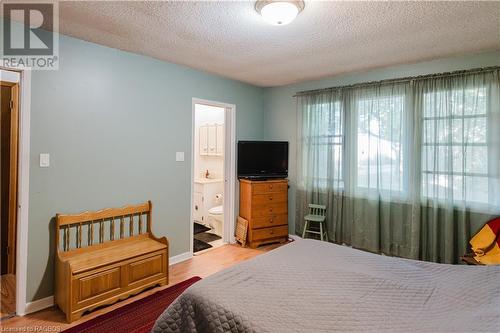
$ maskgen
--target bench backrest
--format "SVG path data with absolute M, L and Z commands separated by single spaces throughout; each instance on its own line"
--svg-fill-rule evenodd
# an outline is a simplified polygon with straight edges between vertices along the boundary
M 151 227 L 152 203 L 149 201 L 138 205 L 131 205 L 120 208 L 108 208 L 93 212 L 85 212 L 78 214 L 56 214 L 56 251 L 69 251 L 75 249 L 94 245 L 147 233 L 151 235 Z

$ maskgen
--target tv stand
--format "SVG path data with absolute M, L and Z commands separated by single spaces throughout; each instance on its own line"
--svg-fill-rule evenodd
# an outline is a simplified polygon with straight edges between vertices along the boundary
M 277 242 L 285 242 L 288 238 L 288 180 L 284 179 L 258 180 L 240 179 L 240 216 L 249 222 L 248 237 L 248 243 L 250 247 L 255 248 L 261 245 Z
M 259 182 L 275 180 L 286 180 L 285 178 L 281 177 L 260 177 L 255 176 L 257 177 L 243 177 L 238 179 L 241 180 L 245 180 Z

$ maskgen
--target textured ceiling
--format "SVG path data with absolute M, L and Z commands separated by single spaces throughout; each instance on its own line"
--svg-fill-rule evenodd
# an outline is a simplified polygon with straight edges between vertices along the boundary
M 261 86 L 276 86 L 349 72 L 462 54 L 500 49 L 500 2 L 384 2 L 306 1 L 305 10 L 288 26 L 273 26 L 265 23 L 255 11 L 253 1 L 239 2 L 193 2 L 60 2 L 60 31 L 64 34 L 116 48 L 146 55 Z

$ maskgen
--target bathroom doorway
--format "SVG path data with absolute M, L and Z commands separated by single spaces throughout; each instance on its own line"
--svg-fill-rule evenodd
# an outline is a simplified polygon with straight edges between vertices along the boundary
M 230 225 L 228 217 L 227 203 L 232 201 L 227 198 L 226 188 L 228 184 L 227 168 L 228 164 L 227 159 L 231 158 L 226 151 L 228 127 L 227 125 L 228 115 L 234 107 L 229 107 L 223 104 L 207 101 L 193 100 L 193 148 L 191 217 L 192 231 L 192 254 L 199 254 L 222 245 L 231 241 L 229 230 Z

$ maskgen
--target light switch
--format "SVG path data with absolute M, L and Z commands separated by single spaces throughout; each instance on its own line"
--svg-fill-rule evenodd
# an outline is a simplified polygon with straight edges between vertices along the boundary
M 176 152 L 176 161 L 181 162 L 185 160 L 185 157 L 184 152 Z
M 41 153 L 40 156 L 40 167 L 49 167 L 50 165 L 50 155 L 47 153 Z

